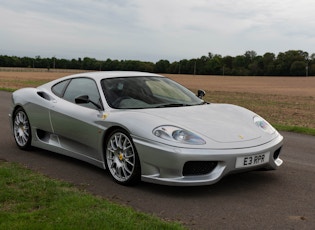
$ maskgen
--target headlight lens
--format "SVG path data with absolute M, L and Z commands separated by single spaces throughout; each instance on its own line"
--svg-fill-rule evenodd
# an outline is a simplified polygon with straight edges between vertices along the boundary
M 153 130 L 153 134 L 156 136 L 166 140 L 174 141 L 186 144 L 199 145 L 205 144 L 206 143 L 202 138 L 195 134 L 191 132 L 184 129 L 179 128 L 175 126 L 159 126 Z
M 267 133 L 271 134 L 275 132 L 276 130 L 265 120 L 259 116 L 255 115 L 253 119 L 254 119 L 254 123 L 261 129 Z

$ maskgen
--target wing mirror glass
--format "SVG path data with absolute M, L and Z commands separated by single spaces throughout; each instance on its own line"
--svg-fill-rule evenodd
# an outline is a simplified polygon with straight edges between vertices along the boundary
M 206 94 L 204 90 L 199 89 L 197 95 L 201 100 L 205 95 Z
M 75 103 L 78 104 L 86 104 L 90 102 L 89 96 L 87 95 L 84 95 L 80 96 L 76 98 L 75 99 Z
M 84 95 L 80 96 L 76 98 L 75 99 L 75 103 L 78 104 L 85 104 L 92 103 L 97 109 L 102 110 L 102 107 L 98 104 L 90 100 L 88 95 Z

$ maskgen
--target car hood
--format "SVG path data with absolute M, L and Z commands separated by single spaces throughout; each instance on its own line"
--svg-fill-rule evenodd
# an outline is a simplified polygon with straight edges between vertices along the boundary
M 171 108 L 155 109 L 149 109 L 143 112 L 154 117 L 158 117 L 160 121 L 164 120 L 162 125 L 174 125 L 194 132 L 204 138 L 212 140 L 214 142 L 224 144 L 227 148 L 232 147 L 234 148 L 248 146 L 255 146 L 263 144 L 272 140 L 276 136 L 265 133 L 254 124 L 253 118 L 256 114 L 244 108 L 238 106 L 226 104 L 211 104 L 205 105 Z

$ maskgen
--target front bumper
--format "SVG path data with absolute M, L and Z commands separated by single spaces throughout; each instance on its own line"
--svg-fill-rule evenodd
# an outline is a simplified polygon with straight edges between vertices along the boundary
M 283 162 L 279 157 L 283 143 L 283 137 L 279 134 L 278 136 L 269 142 L 258 146 L 248 148 L 234 149 L 213 149 L 191 148 L 180 148 L 146 140 L 142 140 L 135 137 L 133 139 L 140 158 L 142 175 L 142 181 L 166 185 L 189 186 L 207 185 L 215 183 L 227 174 L 245 171 L 249 171 L 259 169 L 265 169 L 270 170 L 277 169 Z M 199 173 L 195 175 L 184 175 L 183 170 L 186 162 L 215 162 L 214 168 L 209 172 L 202 174 Z M 255 155 L 269 153 L 269 161 L 262 164 L 244 168 L 236 168 L 236 161 L 237 157 L 243 157 Z

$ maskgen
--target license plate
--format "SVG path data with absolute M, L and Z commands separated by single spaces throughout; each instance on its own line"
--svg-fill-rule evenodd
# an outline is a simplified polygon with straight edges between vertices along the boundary
M 270 152 L 266 152 L 268 153 L 264 153 L 252 155 L 240 157 L 237 157 L 236 162 L 235 168 L 241 168 L 250 167 L 263 164 L 267 162 L 269 162 Z

